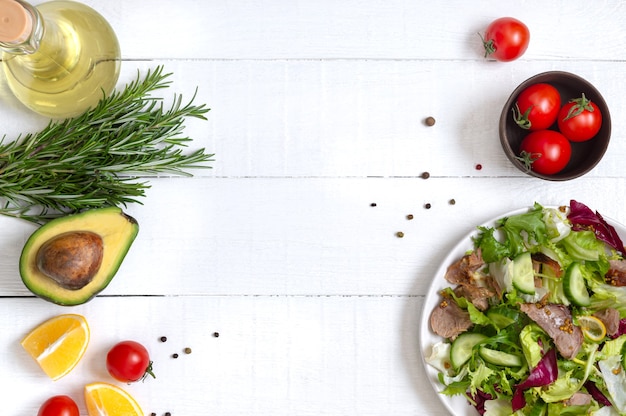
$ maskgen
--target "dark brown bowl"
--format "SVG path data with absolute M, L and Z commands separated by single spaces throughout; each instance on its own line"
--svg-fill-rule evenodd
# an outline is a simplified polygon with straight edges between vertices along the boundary
M 594 86 L 584 79 L 571 73 L 559 71 L 550 71 L 533 76 L 522 83 L 514 90 L 504 106 L 499 123 L 499 132 L 501 144 L 506 155 L 513 164 L 522 171 L 537 178 L 554 181 L 562 181 L 577 178 L 589 172 L 599 163 L 606 151 L 609 143 L 611 131 L 611 120 L 608 107 L 602 96 Z M 527 169 L 523 162 L 518 159 L 521 141 L 530 132 L 518 126 L 513 117 L 512 110 L 519 94 L 526 88 L 537 83 L 548 83 L 555 87 L 561 95 L 561 106 L 571 99 L 580 97 L 584 93 L 586 97 L 597 105 L 602 115 L 602 125 L 600 131 L 590 140 L 583 142 L 572 142 L 572 152 L 571 159 L 568 164 L 561 172 L 551 175 L 543 175 Z M 558 130 L 557 122 L 549 129 Z

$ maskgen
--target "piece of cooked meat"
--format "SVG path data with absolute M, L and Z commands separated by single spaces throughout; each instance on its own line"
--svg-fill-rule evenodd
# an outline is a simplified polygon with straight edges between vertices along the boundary
M 557 349 L 562 356 L 567 359 L 571 359 L 576 356 L 583 342 L 583 335 L 581 329 L 577 326 L 573 324 L 571 312 L 565 305 L 555 304 L 544 304 L 527 303 L 521 305 L 520 309 L 542 328 L 553 340 Z
M 489 299 L 496 295 L 496 291 L 487 287 L 482 287 L 466 284 L 468 285 L 459 285 L 454 291 L 457 296 L 463 297 L 472 303 L 478 310 L 484 311 L 488 309 L 489 305 Z
M 619 311 L 613 308 L 608 308 L 594 313 L 594 316 L 601 320 L 606 327 L 606 331 L 608 336 L 612 336 L 618 333 L 619 329 L 620 319 L 620 315 Z
M 563 270 L 558 262 L 550 257 L 540 252 L 532 253 L 531 257 L 534 265 L 536 269 L 536 272 L 541 272 L 543 267 L 547 267 L 553 270 L 555 276 L 560 278 L 563 273 Z
M 435 307 L 431 313 L 430 320 L 430 324 L 433 331 L 440 336 L 453 340 L 460 334 L 469 329 L 472 325 L 468 312 L 458 306 L 454 300 L 450 299 L 444 299 L 440 304 Z
M 590 394 L 582 392 L 575 392 L 569 399 L 564 402 L 566 406 L 585 406 L 590 404 L 592 396 Z
M 609 269 L 605 276 L 605 281 L 609 284 L 616 286 L 626 286 L 626 260 L 609 260 Z
M 493 277 L 482 272 L 481 270 L 485 265 L 480 250 L 476 250 L 466 255 L 448 267 L 445 278 L 448 282 L 457 286 L 454 290 L 457 295 L 465 298 L 481 311 L 486 310 L 489 306 L 489 299 L 496 296 L 501 297 L 501 292 L 497 283 Z
M 465 255 L 460 259 L 448 267 L 445 275 L 445 279 L 452 284 L 469 284 L 473 273 L 475 272 L 485 265 L 484 261 L 479 250 L 475 250 L 470 253 Z

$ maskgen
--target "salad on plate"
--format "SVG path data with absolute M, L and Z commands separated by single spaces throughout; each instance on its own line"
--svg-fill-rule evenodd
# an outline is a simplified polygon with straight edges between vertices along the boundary
M 480 226 L 472 238 L 473 247 L 444 270 L 446 286 L 437 293 L 438 298 L 428 317 L 429 328 L 437 336 L 425 358 L 426 363 L 436 370 L 440 394 L 450 397 L 463 396 L 479 414 L 489 416 L 529 415 L 534 416 L 573 415 L 613 416 L 626 414 L 626 262 L 624 245 L 615 228 L 599 214 L 580 202 L 572 200 L 569 206 L 545 207 L 537 203 L 529 210 L 499 219 L 491 226 Z

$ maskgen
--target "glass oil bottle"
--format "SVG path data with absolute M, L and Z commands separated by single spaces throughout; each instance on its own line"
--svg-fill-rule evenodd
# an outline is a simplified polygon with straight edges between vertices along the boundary
M 65 118 L 74 117 L 95 106 L 99 100 L 113 91 L 118 80 L 121 61 L 120 46 L 115 33 L 110 25 L 99 13 L 88 6 L 78 2 L 66 0 L 52 0 L 34 7 L 22 0 L 0 0 L 0 47 L 6 80 L 12 92 L 22 103 L 37 113 L 53 118 Z

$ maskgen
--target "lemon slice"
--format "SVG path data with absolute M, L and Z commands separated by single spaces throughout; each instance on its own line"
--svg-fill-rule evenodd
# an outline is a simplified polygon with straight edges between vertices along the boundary
M 143 416 L 144 414 L 141 408 L 132 396 L 127 392 L 119 387 L 111 384 L 101 382 L 97 382 L 86 385 L 84 391 L 85 401 L 89 416 Z
M 594 316 L 579 316 L 577 319 L 579 325 L 582 331 L 584 336 L 591 341 L 596 342 L 600 342 L 605 338 L 606 334 L 606 328 L 601 320 Z
M 81 359 L 89 343 L 90 333 L 87 322 L 83 316 L 75 314 L 63 314 L 45 321 L 34 329 L 21 341 L 21 345 L 35 360 L 46 374 L 53 380 L 57 380 L 70 372 Z

